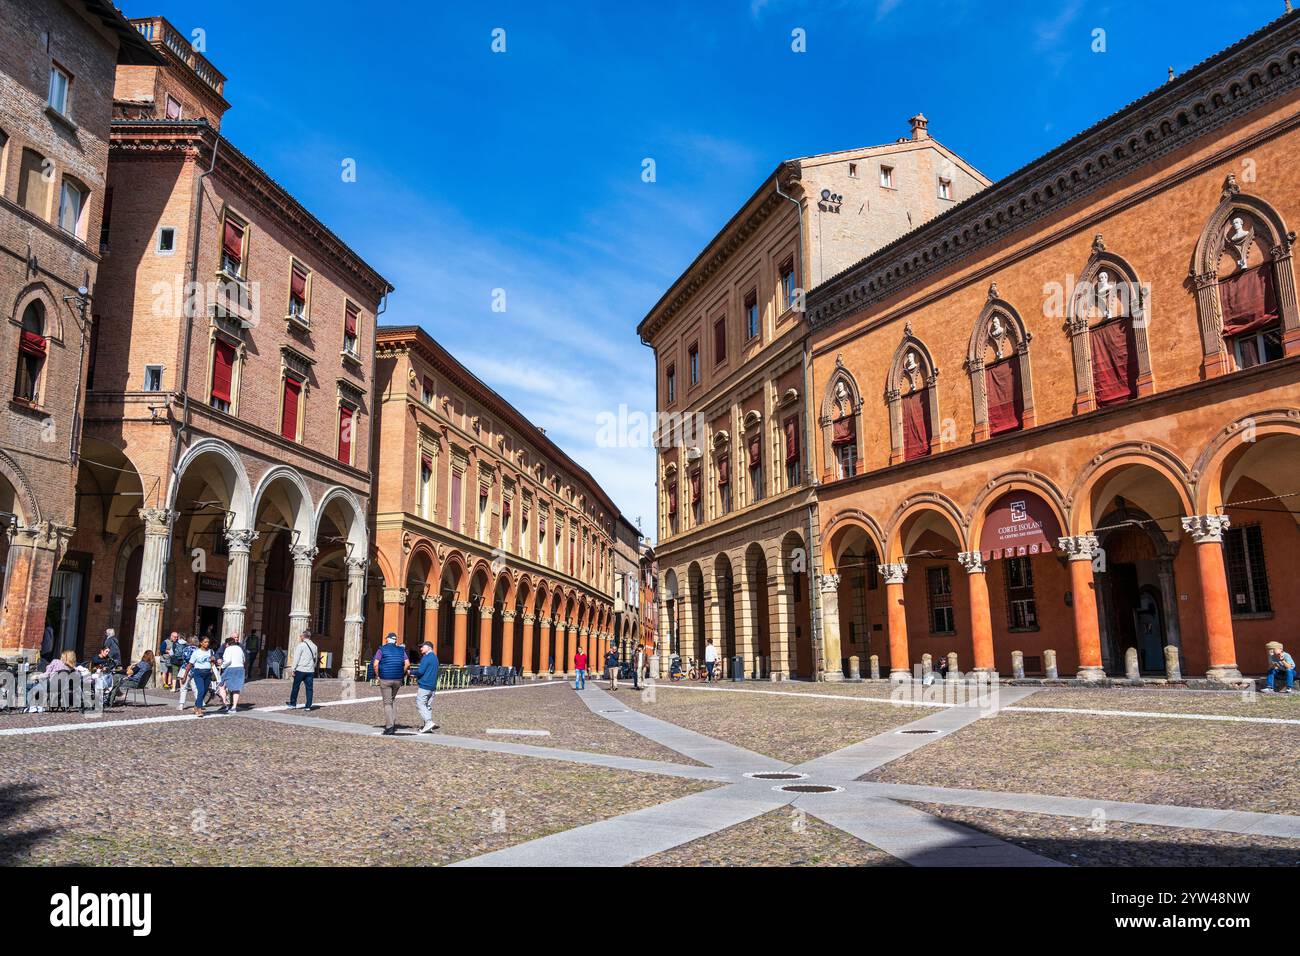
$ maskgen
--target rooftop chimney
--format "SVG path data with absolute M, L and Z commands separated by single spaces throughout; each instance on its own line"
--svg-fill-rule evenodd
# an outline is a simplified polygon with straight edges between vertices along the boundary
M 911 127 L 911 140 L 916 141 L 929 139 L 928 126 L 928 120 L 922 113 L 918 113 L 909 120 Z

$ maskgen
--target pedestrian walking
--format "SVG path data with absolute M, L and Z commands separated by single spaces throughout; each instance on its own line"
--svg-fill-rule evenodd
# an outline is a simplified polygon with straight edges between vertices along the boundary
M 715 668 L 717 663 L 718 655 L 717 649 L 713 642 L 713 638 L 708 638 L 706 642 L 705 653 L 705 663 L 708 674 L 708 679 L 710 682 L 714 680 Z
M 294 658 L 292 663 L 293 679 L 290 697 L 286 704 L 291 708 L 296 707 L 299 687 L 305 685 L 305 700 L 304 709 L 310 711 L 313 707 L 313 689 L 315 672 L 318 659 L 317 645 L 311 640 L 309 632 L 304 631 L 294 653 Z
M 638 644 L 634 658 L 633 678 L 634 684 L 634 690 L 641 690 L 640 680 L 643 675 L 643 670 L 646 665 L 646 653 L 643 645 Z
M 385 640 L 376 653 L 374 660 L 376 672 L 379 677 L 385 717 L 385 728 L 382 735 L 394 735 L 396 731 L 396 696 L 406 674 L 410 667 L 410 660 L 404 646 L 398 644 L 396 634 L 391 632 L 386 635 Z
M 580 649 L 576 653 L 574 659 L 575 671 L 576 675 L 575 682 L 575 690 L 585 689 L 585 683 L 587 663 L 587 656 L 584 650 Z
M 177 649 L 174 653 L 174 660 L 177 671 L 176 684 L 179 694 L 177 710 L 185 710 L 186 695 L 195 691 L 188 664 L 191 657 L 197 646 L 197 642 L 187 642 L 183 637 L 179 637 Z
M 245 669 L 247 679 L 254 679 L 256 672 L 255 668 L 258 654 L 262 644 L 261 637 L 257 631 L 253 629 L 245 640 L 245 654 L 246 658 Z
M 432 701 L 436 691 L 440 664 L 434 645 L 426 640 L 421 646 L 421 655 L 416 672 L 417 688 L 416 703 L 417 709 L 425 722 L 418 733 L 429 733 L 439 728 L 438 724 L 433 721 Z
M 209 692 L 213 674 L 214 656 L 210 647 L 211 641 L 204 636 L 190 655 L 188 663 L 189 676 L 194 685 L 195 703 L 194 709 L 195 715 L 200 717 L 204 715 L 203 705 Z
M 619 661 L 618 653 L 612 646 L 605 656 L 605 666 L 611 690 L 618 690 Z
M 237 637 L 233 635 L 227 639 L 222 656 L 222 683 L 218 686 L 223 706 L 218 713 L 225 714 L 238 710 L 240 694 L 244 686 L 246 670 L 246 659 L 245 652 Z

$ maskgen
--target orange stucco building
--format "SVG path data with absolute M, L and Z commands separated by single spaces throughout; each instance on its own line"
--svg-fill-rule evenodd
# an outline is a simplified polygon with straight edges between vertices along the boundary
M 827 281 L 809 293 L 822 553 L 825 653 L 846 668 L 852 655 L 901 676 L 931 657 L 957 652 L 960 668 L 1018 673 L 1017 650 L 1029 675 L 1045 673 L 1054 650 L 1060 675 L 1092 679 L 1125 672 L 1164 673 L 1167 647 L 1176 648 L 1182 673 L 1228 679 L 1265 670 L 1265 642 L 1285 638 L 1300 605 L 1294 582 L 1300 545 L 1300 330 L 1292 255 L 1300 198 L 1300 18 L 1290 13 Z

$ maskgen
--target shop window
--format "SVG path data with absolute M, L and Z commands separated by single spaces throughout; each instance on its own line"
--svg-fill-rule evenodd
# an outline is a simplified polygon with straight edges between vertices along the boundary
M 929 604 L 930 634 L 955 634 L 955 620 L 949 567 L 943 566 L 927 568 L 927 589 Z
M 1036 630 L 1038 626 L 1034 591 L 1033 568 L 1029 556 L 1006 558 L 1003 565 L 1008 611 L 1008 625 L 1011 630 Z
M 1224 547 L 1230 606 L 1233 614 L 1263 614 L 1272 612 L 1271 598 L 1263 549 L 1262 530 L 1259 525 L 1249 525 L 1229 529 L 1224 534 Z

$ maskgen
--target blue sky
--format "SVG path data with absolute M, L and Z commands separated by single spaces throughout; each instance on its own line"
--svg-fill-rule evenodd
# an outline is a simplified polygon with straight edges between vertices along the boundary
M 907 117 L 923 110 L 933 135 L 996 180 L 1160 84 L 1281 14 L 1284 0 L 1145 0 L 1141 2 L 920 0 L 546 3 L 464 3 L 276 0 L 270 3 L 118 0 L 129 17 L 163 14 L 184 33 L 205 30 L 207 56 L 228 76 L 225 133 L 395 284 L 384 323 L 422 325 L 592 472 L 628 516 L 654 534 L 654 467 L 649 448 L 598 448 L 598 416 L 623 404 L 653 413 L 653 360 L 633 331 L 648 309 L 780 160 L 892 140 L 907 133 Z M 805 30 L 806 53 L 791 51 L 791 30 Z M 506 290 L 506 313 L 492 312 L 493 289 Z M 492 30 L 505 30 L 506 53 L 492 53 Z M 642 182 L 642 160 L 655 159 L 656 182 Z M 341 163 L 356 160 L 357 182 L 343 182 Z M 1097 29 L 1105 30 L 1105 53 L 1092 52 Z

